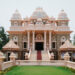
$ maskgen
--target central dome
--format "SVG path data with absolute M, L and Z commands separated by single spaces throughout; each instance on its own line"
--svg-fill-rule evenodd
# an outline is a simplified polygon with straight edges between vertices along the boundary
M 48 15 L 46 14 L 42 8 L 36 8 L 36 10 L 35 10 L 30 18 L 33 19 L 41 18 L 44 19 L 48 19 Z

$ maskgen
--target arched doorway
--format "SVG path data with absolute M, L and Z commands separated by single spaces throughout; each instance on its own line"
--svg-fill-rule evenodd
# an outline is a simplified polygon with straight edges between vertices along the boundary
M 10 59 L 10 54 L 12 53 L 8 52 L 7 55 L 7 61 L 11 60 Z
M 35 50 L 44 50 L 44 43 L 42 42 L 35 42 Z
M 38 50 L 44 50 L 44 42 L 43 35 L 42 34 L 38 34 L 36 35 L 35 46 L 35 50 L 36 50 L 40 51 Z

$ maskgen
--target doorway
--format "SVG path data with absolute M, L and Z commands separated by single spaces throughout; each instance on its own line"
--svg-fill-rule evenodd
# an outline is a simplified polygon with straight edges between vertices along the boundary
M 36 42 L 35 45 L 35 50 L 44 50 L 44 45 L 43 47 L 44 43 L 42 42 Z
M 10 53 L 8 53 L 7 57 L 7 61 L 11 60 L 10 59 Z
M 70 57 L 70 61 L 73 61 L 72 52 L 69 53 Z

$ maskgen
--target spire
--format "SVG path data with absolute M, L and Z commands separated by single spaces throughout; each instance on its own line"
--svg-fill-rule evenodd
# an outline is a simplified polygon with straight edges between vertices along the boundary
M 64 44 L 60 46 L 60 50 L 75 50 L 75 46 L 73 44 L 72 46 L 72 42 L 71 44 L 69 40 L 66 40 Z

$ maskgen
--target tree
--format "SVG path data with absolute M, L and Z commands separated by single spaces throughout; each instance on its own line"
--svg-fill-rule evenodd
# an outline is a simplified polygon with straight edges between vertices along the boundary
M 75 35 L 74 33 L 73 40 L 73 45 L 75 45 Z
M 4 28 L 2 27 L 0 27 L 0 51 L 2 48 L 9 40 L 8 36 L 5 32 Z

